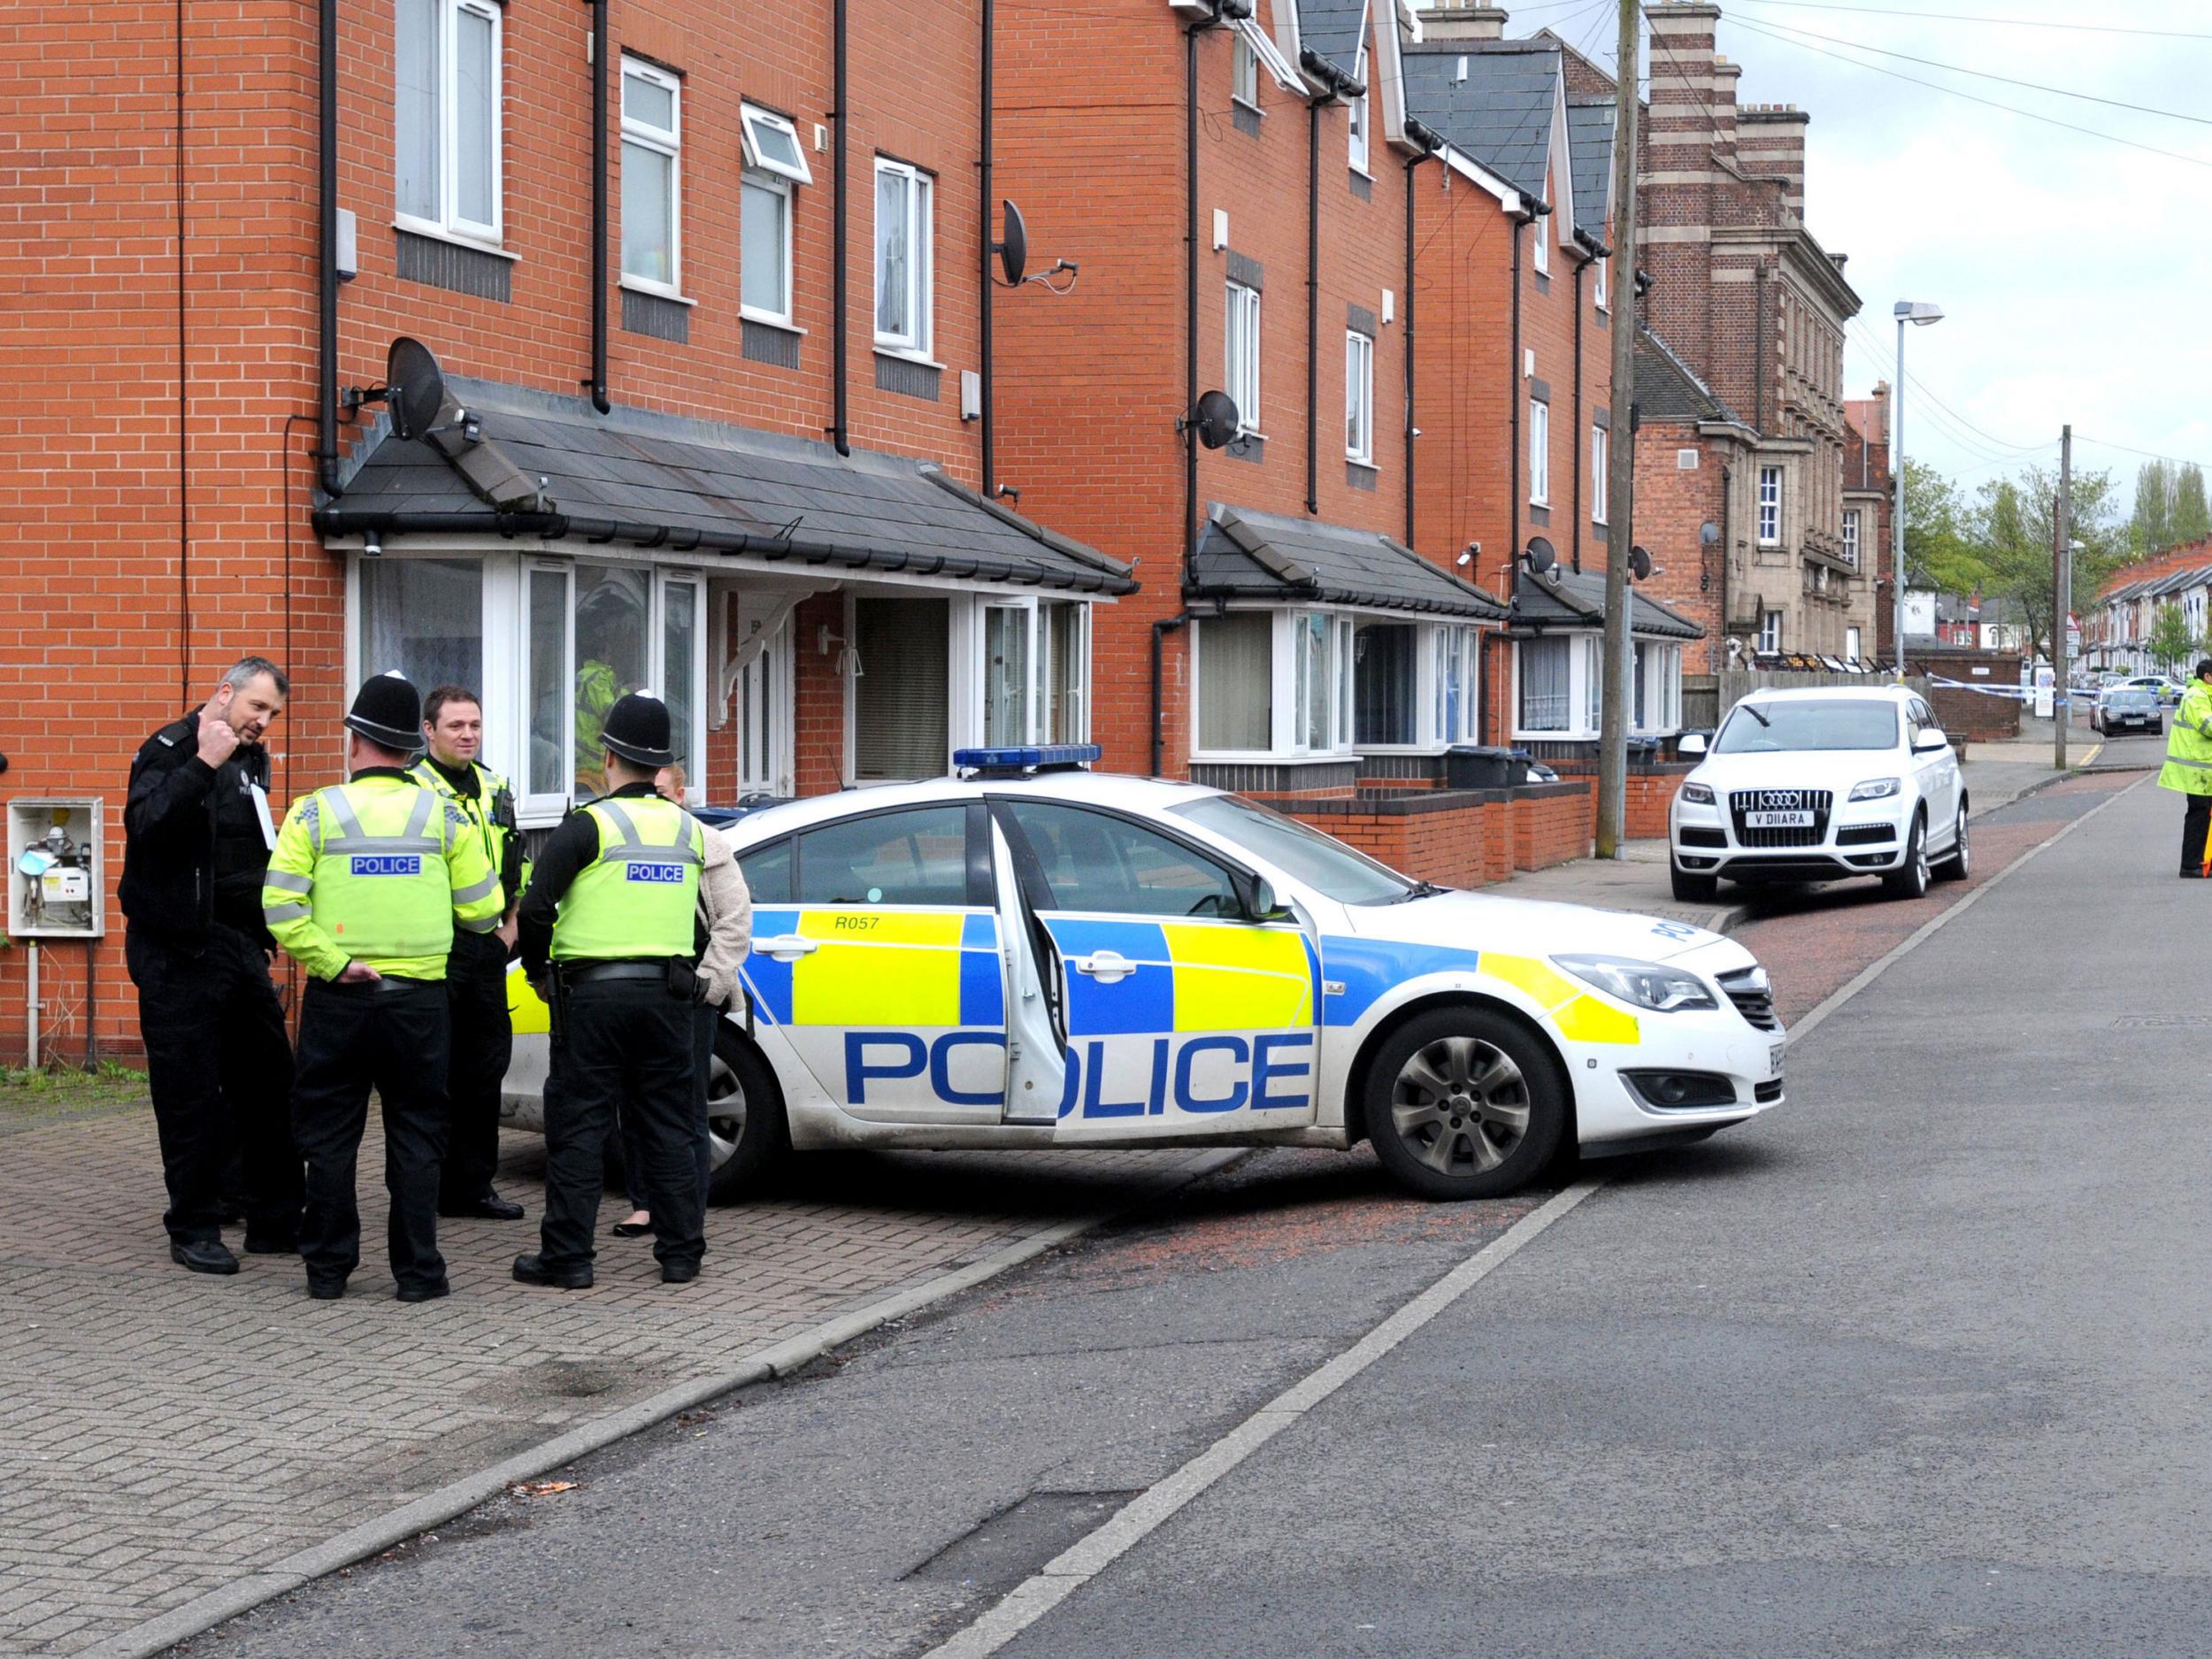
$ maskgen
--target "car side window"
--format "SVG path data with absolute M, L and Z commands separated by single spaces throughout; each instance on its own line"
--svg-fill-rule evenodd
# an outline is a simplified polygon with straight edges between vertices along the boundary
M 1174 839 L 1111 815 L 1054 803 L 1017 800 L 1006 803 L 1009 814 L 1033 851 L 1055 910 L 1171 917 L 1240 918 L 1244 909 L 1228 870 Z
M 755 903 L 785 903 L 792 901 L 792 841 L 786 837 L 740 854 L 736 861 L 750 897 Z
M 796 835 L 794 885 L 795 900 L 802 904 L 847 905 L 871 903 L 960 907 L 967 902 L 967 810 L 962 803 L 882 812 L 830 824 Z

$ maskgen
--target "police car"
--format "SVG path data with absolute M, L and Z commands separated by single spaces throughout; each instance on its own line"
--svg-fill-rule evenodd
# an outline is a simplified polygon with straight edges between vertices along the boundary
M 1348 1148 L 1366 1138 L 1397 1181 L 1432 1199 L 1494 1196 L 1533 1179 L 1564 1146 L 1598 1156 L 1696 1140 L 1757 1115 L 1782 1100 L 1783 1036 L 1763 969 L 1740 943 L 1676 921 L 1443 889 L 1402 876 L 1302 823 L 1213 787 L 1083 771 L 1094 747 L 962 751 L 955 778 L 810 798 L 757 810 L 726 831 L 754 897 L 753 949 L 743 971 L 748 1006 L 724 1022 L 710 1094 L 718 1200 L 751 1191 L 788 1152 L 834 1148 L 1017 1148 L 1231 1144 Z M 518 1037 L 506 1105 L 515 1126 L 541 1127 L 545 1012 L 517 973 L 511 979 Z

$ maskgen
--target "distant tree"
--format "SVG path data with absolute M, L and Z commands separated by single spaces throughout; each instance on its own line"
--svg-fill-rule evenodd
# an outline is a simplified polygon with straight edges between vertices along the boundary
M 2167 603 L 2159 604 L 2146 645 L 2154 664 L 2163 672 L 2173 672 L 2194 648 L 2187 621 L 2179 604 Z
M 1991 571 L 1983 591 L 2010 598 L 2019 603 L 2033 651 L 2049 660 L 2054 624 L 2056 479 L 2047 469 L 2029 466 L 2016 478 L 1985 482 L 1966 526 L 1966 540 L 1975 557 Z M 2073 539 L 2084 544 L 2073 556 L 2070 609 L 2078 615 L 2094 604 L 2099 588 L 2127 558 L 2135 522 L 2119 519 L 2109 472 L 2076 474 L 2072 481 Z
M 2166 461 L 2154 460 L 2138 468 L 2134 508 L 2127 536 L 2132 551 L 2139 557 L 2150 555 L 2171 544 L 2175 539 L 2172 531 L 2175 481 Z
M 1908 457 L 1905 464 L 1906 530 L 1905 536 L 1908 586 L 1959 594 L 1972 593 L 1985 584 L 1991 573 L 1968 540 L 1969 511 L 1954 482 L 1933 467 Z
M 2205 479 L 2201 468 L 2194 464 L 2183 464 L 2176 472 L 2170 530 L 2175 543 L 2184 543 L 2202 540 L 2212 535 L 2212 507 L 2208 507 Z

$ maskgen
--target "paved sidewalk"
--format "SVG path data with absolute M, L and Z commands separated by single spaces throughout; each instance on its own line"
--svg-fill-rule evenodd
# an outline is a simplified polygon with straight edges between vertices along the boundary
M 706 1273 L 681 1291 L 660 1286 L 648 1242 L 603 1241 L 595 1290 L 566 1294 L 526 1288 L 507 1276 L 513 1254 L 534 1247 L 543 1148 L 534 1137 L 509 1134 L 501 1187 L 530 1206 L 530 1223 L 442 1223 L 455 1294 L 436 1304 L 398 1305 L 382 1262 L 381 1146 L 373 1132 L 363 1150 L 365 1264 L 342 1302 L 310 1302 L 296 1257 L 250 1257 L 234 1279 L 190 1275 L 168 1263 L 158 1219 L 162 1189 L 150 1111 L 12 1124 L 0 1171 L 0 1654 L 69 1655 L 587 1422 L 688 1380 L 730 1373 L 749 1355 L 998 1248 L 1162 1191 L 1201 1153 L 902 1155 L 801 1159 L 795 1189 L 784 1200 L 712 1213 Z M 602 1225 L 623 1213 L 611 1194 Z

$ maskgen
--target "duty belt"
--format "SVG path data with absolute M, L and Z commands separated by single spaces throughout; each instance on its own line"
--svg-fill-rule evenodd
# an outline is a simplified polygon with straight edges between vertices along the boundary
M 668 972 L 665 959 L 633 959 L 565 964 L 557 971 L 564 981 L 571 986 L 603 981 L 634 980 L 650 980 L 665 983 Z

